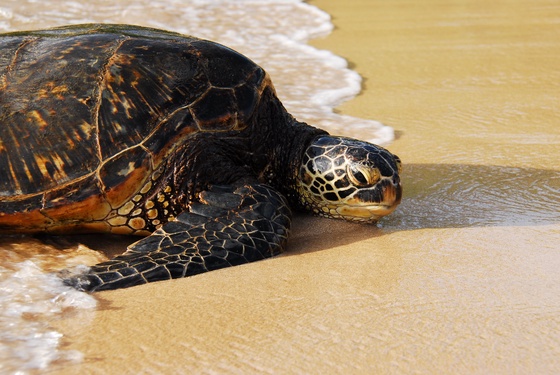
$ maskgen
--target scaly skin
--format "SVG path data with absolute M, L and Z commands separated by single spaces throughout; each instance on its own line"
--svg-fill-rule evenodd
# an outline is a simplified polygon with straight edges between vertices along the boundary
M 216 187 L 202 194 L 200 203 L 192 205 L 187 212 L 181 214 L 176 219 L 165 224 L 149 236 L 131 245 L 125 253 L 109 261 L 98 264 L 90 269 L 88 273 L 80 275 L 65 275 L 65 282 L 81 290 L 92 291 L 121 288 L 162 280 L 185 277 L 222 268 L 246 263 L 267 258 L 282 252 L 289 233 L 291 218 L 291 212 L 284 197 L 266 185 L 257 184 L 238 187 Z

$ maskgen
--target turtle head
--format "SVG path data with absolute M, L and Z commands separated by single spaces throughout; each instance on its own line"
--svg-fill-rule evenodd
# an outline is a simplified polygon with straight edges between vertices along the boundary
M 399 174 L 401 167 L 400 158 L 383 148 L 369 143 L 349 138 L 328 136 L 320 136 L 313 139 L 311 143 L 305 151 L 299 171 L 297 182 L 299 204 L 318 215 L 333 218 L 339 218 L 351 221 L 368 223 L 375 222 L 381 217 L 389 214 L 394 211 L 401 199 L 402 191 Z

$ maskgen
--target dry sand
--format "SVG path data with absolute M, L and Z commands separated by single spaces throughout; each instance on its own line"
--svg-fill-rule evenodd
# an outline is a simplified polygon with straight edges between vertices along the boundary
M 288 254 L 273 259 L 184 279 L 97 294 L 102 304 L 96 313 L 77 315 L 53 324 L 66 334 L 67 348 L 84 352 L 84 363 L 55 371 L 61 373 L 301 373 L 560 373 L 560 97 L 560 8 L 556 0 L 466 1 L 385 1 L 357 0 L 338 2 L 319 0 L 310 2 L 332 14 L 337 29 L 330 37 L 312 43 L 346 57 L 365 79 L 363 94 L 340 107 L 341 112 L 386 123 L 397 129 L 398 139 L 388 147 L 404 160 L 405 197 L 401 208 L 377 228 L 298 216 Z

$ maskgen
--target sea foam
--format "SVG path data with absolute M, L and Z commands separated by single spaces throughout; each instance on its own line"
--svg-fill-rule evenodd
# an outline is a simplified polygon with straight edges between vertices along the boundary
M 64 252 L 31 239 L 20 238 L 11 240 L 3 237 L 0 247 L 0 373 L 11 373 L 24 374 L 30 371 L 47 369 L 50 364 L 55 361 L 62 363 L 82 361 L 82 353 L 75 350 L 63 350 L 59 348 L 63 337 L 61 333 L 52 328 L 51 321 L 62 318 L 65 314 L 79 310 L 93 310 L 98 303 L 93 296 L 78 291 L 64 285 L 61 280 L 52 271 L 58 268 L 73 267 L 77 263 L 100 260 L 99 256 L 88 249 L 77 248 Z

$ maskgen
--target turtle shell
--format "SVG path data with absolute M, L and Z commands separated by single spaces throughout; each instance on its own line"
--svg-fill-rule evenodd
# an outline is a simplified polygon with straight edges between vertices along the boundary
M 271 84 L 264 71 L 247 58 L 228 48 L 215 43 L 164 31 L 130 26 L 106 25 L 83 25 L 32 32 L 4 34 L 0 36 L 0 230 L 21 230 L 46 227 L 54 223 L 73 223 L 102 220 L 112 211 L 120 207 L 148 183 L 163 162 L 178 145 L 189 141 L 194 134 L 201 132 L 241 131 L 245 129 L 263 90 Z

